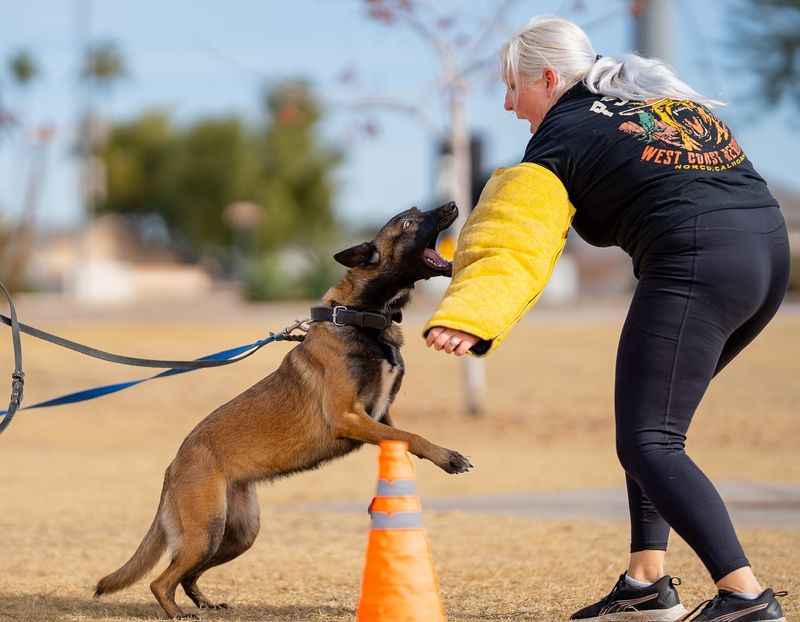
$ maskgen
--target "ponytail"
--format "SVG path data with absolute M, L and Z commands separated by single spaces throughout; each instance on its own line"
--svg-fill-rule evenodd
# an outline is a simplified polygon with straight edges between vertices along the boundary
M 678 78 L 674 71 L 660 59 L 643 57 L 636 54 L 629 53 L 602 57 L 597 60 L 582 80 L 587 89 L 592 93 L 616 97 L 623 100 L 642 101 L 663 98 L 692 101 L 711 108 L 725 104 L 718 100 L 703 96 Z
M 579 82 L 583 82 L 590 92 L 632 101 L 641 101 L 653 99 L 667 99 L 690 100 L 708 107 L 724 105 L 721 101 L 703 96 L 679 79 L 671 68 L 658 59 L 642 57 L 633 53 L 598 57 L 586 33 L 572 22 L 558 18 L 545 17 L 533 19 L 526 28 L 513 37 L 501 47 L 500 52 L 503 79 L 508 86 L 521 80 L 538 80 L 547 68 L 551 68 L 559 77 L 556 98 Z

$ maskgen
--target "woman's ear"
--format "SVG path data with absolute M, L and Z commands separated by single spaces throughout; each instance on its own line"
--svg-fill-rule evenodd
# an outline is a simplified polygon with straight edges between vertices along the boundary
M 548 93 L 552 93 L 555 89 L 558 83 L 558 76 L 553 69 L 548 67 L 544 71 L 546 89 Z

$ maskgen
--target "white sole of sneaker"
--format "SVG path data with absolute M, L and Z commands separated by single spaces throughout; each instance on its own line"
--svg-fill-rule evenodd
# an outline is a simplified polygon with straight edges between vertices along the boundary
M 681 603 L 669 609 L 646 611 L 638 611 L 616 612 L 595 617 L 582 619 L 578 622 L 674 622 L 682 618 L 688 611 Z

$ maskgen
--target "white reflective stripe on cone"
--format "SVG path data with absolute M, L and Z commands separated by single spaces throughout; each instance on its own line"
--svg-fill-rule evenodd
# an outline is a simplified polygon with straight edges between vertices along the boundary
M 377 486 L 376 496 L 380 497 L 401 496 L 416 496 L 415 485 L 414 480 L 408 479 L 390 481 L 379 478 Z
M 421 512 L 396 512 L 391 514 L 383 512 L 371 512 L 372 522 L 372 529 L 403 529 L 422 528 L 422 516 Z

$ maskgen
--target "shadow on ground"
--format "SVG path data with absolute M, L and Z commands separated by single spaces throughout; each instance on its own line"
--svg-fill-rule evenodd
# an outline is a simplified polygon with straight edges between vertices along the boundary
M 165 620 L 164 613 L 156 603 L 120 602 L 109 602 L 88 597 L 83 599 L 44 593 L 8 595 L 3 597 L 0 620 L 23 620 L 29 611 L 36 610 L 38 619 L 64 620 L 73 617 L 80 620 L 108 620 L 115 619 L 138 620 Z M 321 605 L 307 606 L 274 606 L 265 604 L 236 606 L 226 610 L 198 610 L 193 607 L 183 607 L 187 614 L 196 613 L 202 620 L 239 621 L 281 621 L 352 620 L 354 616 L 353 608 Z

